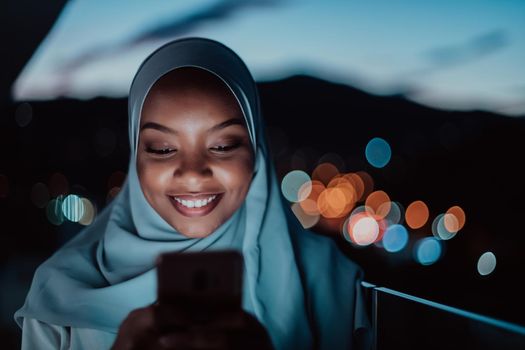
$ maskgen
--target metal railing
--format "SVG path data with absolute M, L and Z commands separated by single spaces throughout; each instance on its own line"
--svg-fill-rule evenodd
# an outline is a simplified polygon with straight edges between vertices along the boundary
M 523 326 L 438 303 L 366 282 L 362 282 L 363 292 L 366 302 L 368 315 L 371 322 L 371 349 L 375 350 L 392 349 L 525 349 L 525 327 Z

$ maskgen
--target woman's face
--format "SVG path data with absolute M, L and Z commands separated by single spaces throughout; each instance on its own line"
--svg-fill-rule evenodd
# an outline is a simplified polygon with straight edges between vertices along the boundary
M 161 83 L 162 77 L 150 91 L 146 99 L 141 115 L 139 141 L 137 153 L 137 169 L 142 190 L 150 205 L 172 226 L 183 235 L 190 237 L 203 237 L 210 234 L 233 215 L 243 202 L 247 194 L 253 176 L 254 158 L 249 136 L 242 113 L 235 98 L 225 85 L 219 86 L 216 81 L 209 84 L 191 84 Z

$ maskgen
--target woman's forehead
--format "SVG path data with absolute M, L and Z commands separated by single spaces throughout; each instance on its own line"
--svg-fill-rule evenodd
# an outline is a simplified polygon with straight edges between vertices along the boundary
M 206 70 L 194 67 L 182 67 L 173 70 L 165 74 L 155 81 L 148 95 L 152 93 L 170 93 L 196 91 L 204 92 L 211 95 L 222 95 L 227 96 L 231 95 L 231 98 L 235 98 L 229 87 L 225 84 L 223 80 L 214 74 Z
M 177 99 L 181 101 L 195 99 L 205 99 L 209 101 L 215 101 L 231 108 L 240 109 L 240 107 L 235 96 L 228 86 L 218 77 L 212 73 L 202 69 L 191 67 L 185 67 L 171 71 L 164 75 L 155 82 L 145 98 L 144 104 L 146 105 L 154 100 L 164 100 Z
M 212 74 L 200 69 L 184 70 L 180 69 L 180 73 L 176 71 L 169 73 L 158 80 L 147 96 L 143 107 L 141 119 L 141 126 L 148 122 L 155 121 L 162 123 L 174 123 L 184 121 L 186 125 L 194 117 L 196 122 L 218 123 L 228 119 L 239 118 L 245 126 L 245 119 L 237 100 L 226 84 Z

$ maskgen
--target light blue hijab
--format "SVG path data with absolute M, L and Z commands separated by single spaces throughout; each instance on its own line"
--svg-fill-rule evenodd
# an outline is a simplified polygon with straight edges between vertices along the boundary
M 31 317 L 52 324 L 96 329 L 116 333 L 120 324 L 131 310 L 156 302 L 156 277 L 155 260 L 158 254 L 169 251 L 198 251 L 234 248 L 242 252 L 245 263 L 243 308 L 257 317 L 266 327 L 276 349 L 309 349 L 316 343 L 322 348 L 336 344 L 342 346 L 351 344 L 353 330 L 363 324 L 360 316 L 364 315 L 355 292 L 356 281 L 360 278 L 360 268 L 336 251 L 332 241 L 303 229 L 297 221 L 281 193 L 273 164 L 269 155 L 256 85 L 249 71 L 239 56 L 221 43 L 203 38 L 188 38 L 169 42 L 149 55 L 139 68 L 130 88 L 128 104 L 130 145 L 131 153 L 127 178 L 120 192 L 92 223 L 61 248 L 37 269 L 25 303 L 15 314 L 15 319 L 21 328 L 23 317 Z M 189 238 L 178 232 L 149 205 L 140 187 L 136 166 L 136 154 L 141 110 L 147 94 L 155 82 L 165 74 L 180 67 L 195 67 L 207 70 L 222 79 L 236 97 L 243 112 L 255 153 L 254 176 L 245 200 L 236 212 L 214 232 L 205 238 Z

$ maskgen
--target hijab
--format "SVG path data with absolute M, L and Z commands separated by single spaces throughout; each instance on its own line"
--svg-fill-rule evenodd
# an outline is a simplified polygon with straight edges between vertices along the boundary
M 245 64 L 237 54 L 219 42 L 202 38 L 186 38 L 169 42 L 150 54 L 140 66 L 132 82 L 128 99 L 129 139 L 131 152 L 127 177 L 118 195 L 104 208 L 91 225 L 86 227 L 38 267 L 24 305 L 13 316 L 21 328 L 23 317 L 32 317 L 51 324 L 96 329 L 117 334 L 119 326 L 131 310 L 156 302 L 156 276 L 155 259 L 161 253 L 171 251 L 188 252 L 232 248 L 240 250 L 244 258 L 243 308 L 255 316 L 266 327 L 276 349 L 309 349 L 314 341 L 307 313 L 305 292 L 301 276 L 304 263 L 299 263 L 295 252 L 299 241 L 293 237 L 303 231 L 282 195 L 274 167 L 269 155 L 256 84 Z M 254 176 L 243 204 L 211 234 L 203 238 L 190 238 L 181 234 L 163 219 L 147 201 L 140 187 L 136 164 L 141 109 L 149 90 L 165 74 L 180 67 L 194 67 L 206 70 L 220 78 L 236 97 L 245 119 L 255 156 Z

